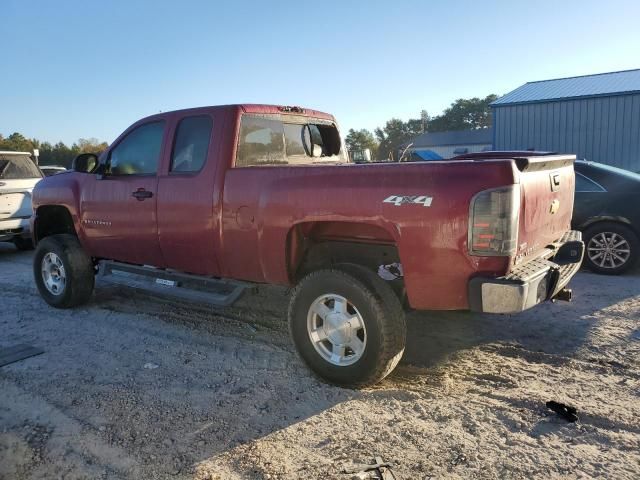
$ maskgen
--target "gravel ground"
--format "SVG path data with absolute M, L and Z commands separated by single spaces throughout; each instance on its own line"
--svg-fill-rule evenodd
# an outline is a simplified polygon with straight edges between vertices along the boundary
M 359 391 L 331 387 L 315 379 L 296 356 L 289 342 L 285 321 L 287 291 L 267 287 L 245 296 L 235 308 L 216 309 L 167 301 L 104 284 L 99 285 L 91 304 L 65 312 L 49 308 L 38 295 L 32 280 L 30 253 L 18 253 L 9 245 L 0 247 L 0 348 L 22 342 L 43 348 L 46 353 L 0 368 L 0 479 L 48 478 L 207 479 L 349 479 L 342 471 L 355 463 L 370 463 L 376 455 L 396 464 L 394 471 L 399 479 L 448 478 L 640 478 L 640 271 L 621 277 L 605 277 L 582 272 L 573 280 L 574 303 L 547 304 L 516 316 L 473 315 L 468 313 L 415 313 L 409 316 L 409 342 L 403 362 L 391 376 L 375 388 Z M 567 403 L 578 408 L 579 422 L 567 424 L 544 406 L 549 399 Z

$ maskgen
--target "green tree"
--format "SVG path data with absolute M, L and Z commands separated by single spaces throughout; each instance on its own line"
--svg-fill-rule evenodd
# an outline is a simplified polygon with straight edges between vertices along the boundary
M 351 152 L 361 151 L 369 149 L 371 153 L 372 159 L 375 159 L 377 154 L 378 144 L 370 131 L 365 129 L 358 130 L 350 129 L 345 139 L 348 149 Z
M 454 102 L 439 116 L 432 118 L 429 122 L 428 131 L 433 132 L 455 130 L 463 130 L 485 128 L 490 127 L 492 123 L 490 103 L 494 101 L 498 98 L 494 93 L 483 98 L 458 99 Z
M 75 146 L 77 146 L 79 150 L 79 153 L 99 153 L 105 150 L 109 145 L 105 142 L 101 142 L 97 139 L 92 137 L 87 139 L 81 138 L 76 142 Z
M 379 143 L 377 159 L 382 160 L 384 159 L 397 160 L 396 150 L 403 144 L 408 142 L 415 137 L 422 133 L 422 119 L 413 119 L 406 122 L 396 118 L 388 120 L 384 128 L 377 128 L 374 132 Z
M 30 139 L 17 132 L 14 132 L 6 138 L 0 134 L 0 150 L 32 152 L 36 148 L 40 150 L 39 161 L 40 165 L 61 165 L 70 168 L 73 160 L 79 153 L 99 153 L 105 150 L 109 145 L 105 142 L 101 142 L 95 138 L 81 138 L 70 147 L 60 141 L 54 145 L 48 142 L 42 142 L 36 139 Z
M 14 132 L 6 138 L 0 140 L 0 150 L 17 151 L 23 151 L 30 152 L 39 145 L 39 142 L 27 138 L 18 132 Z

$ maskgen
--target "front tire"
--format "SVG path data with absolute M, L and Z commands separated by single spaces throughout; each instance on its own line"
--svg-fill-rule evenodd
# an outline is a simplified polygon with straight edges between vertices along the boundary
M 621 274 L 635 265 L 638 259 L 640 248 L 640 242 L 634 231 L 622 224 L 611 222 L 600 222 L 586 229 L 583 235 L 586 247 L 585 264 L 589 269 L 596 273 L 614 275 Z
M 312 371 L 326 381 L 342 386 L 359 387 L 375 384 L 387 376 L 399 362 L 404 352 L 406 329 L 404 314 L 400 302 L 392 289 L 372 272 L 356 265 L 346 265 L 338 269 L 326 269 L 313 272 L 304 277 L 294 289 L 289 307 L 289 323 L 291 336 L 299 354 Z
M 60 234 L 47 237 L 38 243 L 34 257 L 33 269 L 35 282 L 41 295 L 48 304 L 56 308 L 71 308 L 87 302 L 91 297 L 94 287 L 94 268 L 90 257 L 85 254 L 76 236 L 66 234 Z

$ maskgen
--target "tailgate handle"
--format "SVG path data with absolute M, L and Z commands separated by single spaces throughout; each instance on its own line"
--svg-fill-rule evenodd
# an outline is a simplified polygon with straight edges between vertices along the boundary
M 549 173 L 550 177 L 551 191 L 554 192 L 558 190 L 560 186 L 561 180 L 561 174 L 559 173 Z

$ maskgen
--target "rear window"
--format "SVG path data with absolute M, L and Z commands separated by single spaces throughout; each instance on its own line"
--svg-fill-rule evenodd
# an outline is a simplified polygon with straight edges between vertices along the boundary
M 282 118 L 261 116 L 243 115 L 241 122 L 235 167 L 291 165 L 307 165 L 323 163 L 336 163 L 345 162 L 339 132 L 333 124 L 321 122 L 316 123 L 312 118 L 297 117 L 293 119 L 286 116 Z
M 22 179 L 41 178 L 42 174 L 38 168 L 34 163 L 29 156 L 23 155 L 0 154 L 0 179 L 8 180 L 11 179 Z
M 640 174 L 627 170 L 616 167 L 609 165 L 593 162 L 588 164 L 599 170 L 622 176 L 630 180 L 640 181 Z

